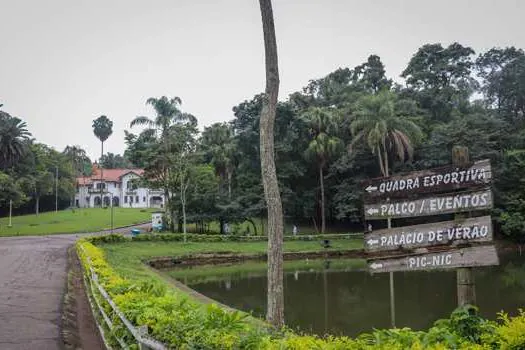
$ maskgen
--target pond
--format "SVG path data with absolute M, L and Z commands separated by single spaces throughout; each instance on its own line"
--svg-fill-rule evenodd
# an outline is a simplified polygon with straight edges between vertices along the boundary
M 285 262 L 285 318 L 288 326 L 305 332 L 353 336 L 379 328 L 389 328 L 391 324 L 389 283 L 389 273 L 370 275 L 363 260 L 334 260 L 330 261 L 305 260 Z M 264 317 L 266 304 L 266 262 L 250 262 L 246 264 L 222 266 L 199 266 L 192 268 L 167 271 L 169 275 L 180 280 L 199 292 L 226 305 Z M 456 305 L 456 270 L 425 272 L 394 272 L 395 302 L 395 326 L 400 327 L 410 327 L 414 329 L 426 329 L 438 319 L 448 317 Z M 494 320 L 501 310 L 514 314 L 525 305 L 525 256 L 516 255 L 500 256 L 501 266 L 474 269 L 475 273 L 477 302 L 483 316 Z

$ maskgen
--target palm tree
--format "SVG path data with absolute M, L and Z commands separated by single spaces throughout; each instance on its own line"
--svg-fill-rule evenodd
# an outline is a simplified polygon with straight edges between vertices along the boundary
M 413 145 L 421 140 L 423 134 L 420 128 L 409 116 L 402 112 L 400 107 L 401 103 L 394 92 L 387 90 L 383 90 L 377 94 L 364 96 L 356 103 L 356 118 L 351 122 L 350 126 L 351 132 L 354 135 L 353 146 L 364 139 L 373 154 L 377 155 L 379 167 L 383 176 L 389 176 L 389 156 L 397 158 L 403 162 L 408 159 L 412 159 L 413 153 Z
M 309 129 L 312 137 L 305 152 L 305 157 L 316 162 L 318 168 L 321 193 L 321 233 L 324 234 L 326 226 L 325 219 L 325 202 L 324 179 L 324 170 L 331 158 L 337 155 L 342 148 L 342 141 L 334 135 L 337 129 L 337 124 L 332 110 L 328 108 L 312 107 L 303 114 L 302 118 L 306 123 Z
M 180 106 L 182 102 L 180 98 L 176 96 L 172 98 L 164 96 L 160 98 L 149 98 L 145 103 L 151 105 L 155 111 L 156 115 L 154 119 L 144 116 L 138 116 L 131 121 L 130 127 L 139 126 L 145 126 L 148 128 L 142 132 L 145 135 L 156 137 L 162 146 L 160 168 L 161 177 L 164 184 L 164 194 L 166 202 L 166 207 L 171 210 L 171 229 L 174 230 L 174 212 L 170 204 L 169 190 L 170 138 L 174 136 L 169 134 L 173 126 L 182 123 L 186 123 L 195 126 L 197 125 L 197 119 L 192 115 L 181 111 Z
M 100 175 L 101 182 L 100 187 L 101 205 L 102 207 L 103 187 L 102 183 L 103 181 L 103 168 L 101 163 L 103 154 L 104 147 L 104 143 L 109 137 L 112 133 L 113 122 L 106 117 L 108 116 L 102 115 L 93 121 L 93 131 L 95 135 L 101 142 L 101 153 L 100 170 L 101 174 Z
M 232 188 L 231 185 L 233 173 L 235 166 L 236 155 L 235 152 L 236 149 L 234 141 L 232 128 L 226 123 L 216 123 L 208 127 L 205 128 L 202 134 L 202 144 L 206 153 L 210 159 L 210 163 L 214 166 L 217 177 L 218 176 L 224 181 L 226 181 L 228 186 L 228 197 L 231 201 Z
M 383 90 L 374 95 L 367 95 L 358 100 L 356 107 L 356 119 L 352 121 L 350 125 L 351 131 L 354 136 L 353 145 L 364 139 L 373 154 L 377 155 L 380 169 L 383 176 L 389 176 L 389 154 L 396 157 L 403 162 L 407 159 L 411 159 L 413 155 L 413 144 L 419 141 L 422 137 L 422 132 L 418 125 L 411 120 L 407 113 L 404 113 L 400 107 L 404 101 L 399 101 L 396 94 L 388 90 Z M 389 272 L 390 292 L 390 299 L 392 323 L 392 327 L 395 327 L 394 279 L 393 272 Z M 387 227 L 391 229 L 391 219 L 387 218 Z
M 19 118 L 10 116 L 7 112 L 0 111 L 0 167 L 5 170 L 12 165 L 25 154 L 28 140 L 29 141 L 31 134 L 27 129 L 27 124 Z
M 86 151 L 79 146 L 75 145 L 71 146 L 67 145 L 62 153 L 66 158 L 70 160 L 74 171 L 75 177 L 85 176 L 86 163 L 90 162 L 89 158 L 87 155 Z M 71 206 L 73 206 L 74 200 L 74 193 L 71 199 Z
M 155 120 L 145 116 L 138 116 L 132 120 L 129 127 L 140 126 L 146 126 L 150 129 L 154 130 L 159 138 L 160 137 L 166 144 L 169 139 L 169 128 L 174 124 L 182 122 L 188 122 L 191 124 L 197 124 L 196 118 L 190 114 L 184 113 L 179 109 L 182 102 L 180 98 L 176 96 L 172 98 L 164 96 L 160 98 L 149 98 L 145 103 L 152 106 L 156 113 Z
M 77 145 L 71 146 L 67 145 L 62 153 L 71 161 L 75 175 L 78 176 L 83 175 L 85 168 L 84 163 L 89 162 L 89 158 L 87 155 L 86 151 Z

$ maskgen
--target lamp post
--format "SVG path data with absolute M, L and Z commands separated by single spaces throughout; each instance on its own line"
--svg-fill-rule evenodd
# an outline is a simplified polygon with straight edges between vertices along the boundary
M 56 170 L 55 175 L 55 211 L 57 214 L 58 210 L 58 166 L 56 166 L 55 169 Z
M 8 227 L 12 227 L 12 200 L 10 200 L 9 203 L 9 222 Z
M 110 222 L 111 230 L 111 234 L 113 234 L 114 220 L 114 214 L 113 209 L 114 207 L 113 202 L 113 198 L 110 198 L 110 205 L 111 203 L 110 212 L 111 210 L 110 218 L 111 224 Z

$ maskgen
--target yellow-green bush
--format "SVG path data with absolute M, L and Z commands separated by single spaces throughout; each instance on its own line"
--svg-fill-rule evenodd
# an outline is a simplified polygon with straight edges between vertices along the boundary
M 85 239 L 77 242 L 77 250 L 85 272 L 91 267 L 99 277 L 99 282 L 106 290 L 119 308 L 134 325 L 147 325 L 150 335 L 172 348 L 181 349 L 208 349 L 301 350 L 305 349 L 334 350 L 365 350 L 374 349 L 395 350 L 410 349 L 415 350 L 426 349 L 437 350 L 454 349 L 477 350 L 499 349 L 512 350 L 525 349 L 525 312 L 521 311 L 517 317 L 510 317 L 502 313 L 498 322 L 488 321 L 478 316 L 476 308 L 471 306 L 455 310 L 449 319 L 439 320 L 427 331 L 414 331 L 408 328 L 380 330 L 361 335 L 355 339 L 331 336 L 323 338 L 312 335 L 301 335 L 286 329 L 275 331 L 265 325 L 250 321 L 244 313 L 227 311 L 216 305 L 203 305 L 192 299 L 182 292 L 168 288 L 164 284 L 152 282 L 139 282 L 121 277 L 108 264 L 101 249 Z

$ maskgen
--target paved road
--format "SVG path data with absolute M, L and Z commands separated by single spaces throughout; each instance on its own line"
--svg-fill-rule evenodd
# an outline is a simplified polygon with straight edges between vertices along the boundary
M 20 237 L 0 238 L 0 350 L 23 350 L 28 349 L 49 350 L 61 348 L 60 325 L 62 300 L 66 281 L 67 267 L 67 248 L 82 235 L 71 234 L 34 237 Z

